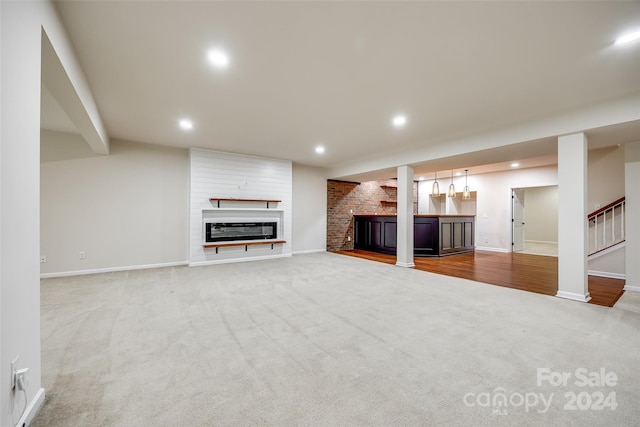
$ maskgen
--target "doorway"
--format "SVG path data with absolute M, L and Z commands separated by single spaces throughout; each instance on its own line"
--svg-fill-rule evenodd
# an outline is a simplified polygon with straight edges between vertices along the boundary
M 521 252 L 525 250 L 525 224 L 524 220 L 525 198 L 524 189 L 512 189 L 512 252 Z
M 518 188 L 512 188 L 512 251 L 530 254 L 550 256 L 557 256 L 558 250 L 558 227 L 557 216 L 558 206 L 557 185 L 549 186 Z

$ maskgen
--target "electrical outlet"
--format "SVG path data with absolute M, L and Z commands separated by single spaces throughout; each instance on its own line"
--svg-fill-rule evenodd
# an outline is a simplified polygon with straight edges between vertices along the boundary
M 46 263 L 47 261 L 47 257 L 46 255 L 42 255 L 40 258 L 40 262 L 42 263 Z
M 79 254 L 79 258 L 82 259 L 86 259 L 86 252 L 84 251 L 80 251 Z
M 26 390 L 28 386 L 28 379 L 27 374 L 29 370 L 29 368 L 21 368 L 23 369 L 18 369 L 15 374 L 15 380 L 14 378 L 15 386 L 16 388 L 21 391 L 26 391 Z
M 16 356 L 12 362 L 11 363 L 11 373 L 10 377 L 11 385 L 11 390 L 15 389 L 16 383 L 16 377 L 19 365 L 19 356 Z
M 348 239 L 346 240 L 351 241 L 351 236 L 348 236 Z

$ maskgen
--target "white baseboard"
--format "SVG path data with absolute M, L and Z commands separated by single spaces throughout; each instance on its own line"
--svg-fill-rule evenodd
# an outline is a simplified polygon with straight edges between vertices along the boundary
M 593 276 L 609 278 L 618 279 L 626 279 L 626 274 L 619 273 L 605 272 L 600 271 L 588 270 L 588 275 L 592 275 Z
M 297 251 L 293 252 L 293 255 L 297 255 L 315 253 L 326 252 L 326 248 L 322 248 L 324 249 L 317 249 L 309 250 Z
M 507 253 L 510 251 L 509 250 L 501 248 L 489 247 L 477 246 L 476 245 L 475 250 L 483 251 L 498 252 L 503 253 Z
M 558 291 L 556 295 L 556 297 L 573 300 L 581 302 L 587 302 L 591 300 L 590 294 L 588 293 L 584 295 L 580 294 L 562 291 Z
M 395 262 L 397 263 L 394 265 L 401 267 L 410 268 L 415 267 L 415 264 L 413 263 Z
M 155 264 L 139 265 L 94 269 L 49 273 L 44 273 L 40 275 L 40 278 L 48 278 L 63 277 L 81 275 L 104 273 L 135 270 L 168 267 L 188 265 L 188 261 L 182 261 L 178 262 L 162 263 Z
M 640 292 L 640 286 L 625 285 L 624 289 L 625 291 Z
M 548 241 L 529 240 L 528 240 L 525 240 L 525 243 L 534 243 L 545 244 L 554 245 L 558 245 L 558 242 Z
M 18 422 L 17 426 L 29 426 L 36 416 L 40 410 L 44 402 L 45 396 L 45 388 L 40 388 L 26 409 L 23 415 Z
M 292 257 L 291 253 L 286 254 L 272 255 L 251 257 L 239 258 L 235 258 L 219 260 L 212 260 L 192 262 L 188 263 L 189 267 L 194 267 L 221 264 L 234 263 L 263 260 L 279 258 L 283 258 Z

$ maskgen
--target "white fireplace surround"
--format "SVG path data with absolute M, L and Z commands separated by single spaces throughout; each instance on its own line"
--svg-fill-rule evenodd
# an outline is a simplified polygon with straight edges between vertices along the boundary
M 194 266 L 241 261 L 249 261 L 291 256 L 292 246 L 292 161 L 264 158 L 193 148 L 190 151 L 190 211 L 189 234 L 189 265 Z M 205 223 L 210 222 L 276 222 L 278 227 L 277 232 L 277 244 L 252 244 L 247 246 L 228 244 L 205 244 Z M 279 200 L 269 204 L 262 201 Z

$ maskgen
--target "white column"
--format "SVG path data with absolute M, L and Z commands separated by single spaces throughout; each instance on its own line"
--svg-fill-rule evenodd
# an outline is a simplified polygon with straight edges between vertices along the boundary
M 0 80 L 0 227 L 2 235 L 0 241 L 0 364 L 0 426 L 27 425 L 43 403 L 45 393 L 41 385 L 40 302 L 40 121 L 41 49 L 43 22 L 56 16 L 52 5 L 48 2 L 0 2 L 1 23 L 0 28 L 1 47 Z M 10 362 L 19 355 L 19 368 L 29 368 L 25 399 L 22 392 L 9 391 Z M 26 405 L 25 415 L 21 418 L 21 410 Z
M 640 181 L 640 141 L 637 142 L 625 144 L 625 195 L 626 199 L 625 222 L 625 238 L 626 242 L 625 253 L 625 273 L 626 284 L 624 289 L 630 291 L 640 291 L 640 255 L 640 225 L 637 221 L 640 216 L 640 192 L 637 186 Z
M 583 302 L 591 300 L 588 290 L 588 267 L 587 263 L 588 247 L 587 200 L 587 140 L 583 133 L 558 137 L 558 288 L 557 296 Z
M 414 267 L 414 228 L 413 205 L 413 169 L 408 166 L 401 166 L 397 168 L 397 178 L 398 182 L 397 195 L 397 256 L 396 265 L 403 267 Z

